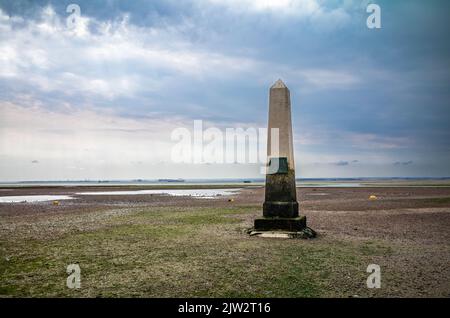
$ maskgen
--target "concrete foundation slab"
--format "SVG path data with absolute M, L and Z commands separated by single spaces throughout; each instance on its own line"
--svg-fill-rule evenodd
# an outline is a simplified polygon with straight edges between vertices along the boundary
M 303 230 L 294 232 L 286 231 L 262 231 L 250 230 L 249 233 L 250 236 L 254 236 L 264 238 L 269 238 L 292 239 L 308 239 L 316 237 L 316 232 L 311 229 L 307 227 L 306 226 Z

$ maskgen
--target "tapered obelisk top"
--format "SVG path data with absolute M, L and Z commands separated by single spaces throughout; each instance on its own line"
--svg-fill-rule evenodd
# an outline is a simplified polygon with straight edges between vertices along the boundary
M 278 88 L 287 88 L 287 87 L 281 79 L 278 79 L 271 87 L 271 89 Z

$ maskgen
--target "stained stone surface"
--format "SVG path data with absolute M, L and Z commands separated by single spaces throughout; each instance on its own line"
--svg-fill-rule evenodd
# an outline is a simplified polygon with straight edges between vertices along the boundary
M 274 230 L 283 230 L 290 231 L 294 232 L 299 231 L 306 227 L 306 217 L 302 217 L 290 218 L 265 217 L 260 219 L 255 219 L 255 230 L 263 230 L 267 231 Z
M 270 174 L 266 175 L 265 200 L 263 207 L 263 217 L 281 217 L 294 218 L 299 215 L 298 208 L 298 204 L 296 198 L 295 171 L 293 169 L 289 169 L 287 174 Z

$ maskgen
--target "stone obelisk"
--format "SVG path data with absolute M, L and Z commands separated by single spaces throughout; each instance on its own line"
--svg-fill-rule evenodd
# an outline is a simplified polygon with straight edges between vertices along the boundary
M 294 158 L 291 113 L 290 91 L 282 81 L 278 80 L 270 89 L 269 104 L 268 137 L 267 151 L 268 157 L 268 163 L 265 187 L 265 201 L 263 205 L 263 218 L 255 219 L 255 231 L 261 231 L 282 230 L 290 232 L 295 232 L 302 231 L 306 226 L 306 217 L 299 217 L 299 208 L 296 195 L 295 168 Z

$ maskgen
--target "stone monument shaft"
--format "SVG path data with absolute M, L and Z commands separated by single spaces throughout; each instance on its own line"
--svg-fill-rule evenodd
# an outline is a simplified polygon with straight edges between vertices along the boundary
M 266 175 L 265 192 L 265 201 L 263 205 L 263 218 L 255 220 L 255 230 L 276 230 L 299 231 L 306 227 L 306 221 L 305 217 L 299 217 L 299 208 L 296 195 L 295 168 L 293 145 L 293 139 L 291 113 L 290 91 L 282 81 L 278 80 L 270 89 L 269 102 L 268 141 L 267 147 L 268 161 L 268 170 Z M 273 140 L 273 129 L 278 129 L 278 140 Z
M 296 198 L 295 171 L 291 114 L 290 91 L 282 81 L 279 80 L 270 88 L 269 101 L 268 140 L 268 169 L 266 177 L 265 200 L 263 208 L 263 215 L 266 217 L 285 217 L 290 218 L 298 216 L 298 204 Z M 272 129 L 278 129 L 278 141 L 272 139 Z

